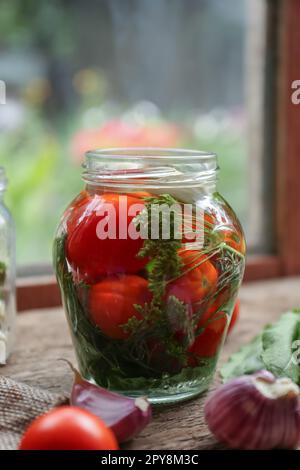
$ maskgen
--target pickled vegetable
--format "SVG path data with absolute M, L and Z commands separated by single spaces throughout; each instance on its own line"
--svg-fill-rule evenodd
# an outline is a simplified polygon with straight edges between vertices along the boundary
M 103 210 L 106 203 L 110 203 L 117 213 L 125 197 L 128 210 L 124 231 L 136 230 L 151 233 L 153 204 L 170 207 L 174 205 L 181 207 L 184 201 L 169 194 L 151 194 L 147 192 L 113 193 L 96 191 L 82 193 L 66 212 L 55 242 L 54 259 L 58 279 L 62 292 L 81 372 L 84 377 L 102 386 L 134 396 L 147 395 L 150 399 L 173 395 L 182 397 L 201 392 L 211 380 L 221 346 L 225 338 L 243 273 L 245 248 L 243 234 L 234 215 L 221 198 L 215 195 L 204 208 L 203 243 L 191 242 L 184 236 L 178 237 L 176 232 L 177 222 L 175 213 L 165 221 L 163 213 L 160 220 L 158 237 L 136 238 L 125 237 L 120 214 L 112 221 L 112 212 Z M 193 213 L 188 221 L 189 231 L 198 230 L 196 218 L 196 201 L 193 201 Z M 107 230 L 111 229 L 117 236 L 112 238 L 102 238 L 97 235 L 99 224 Z M 161 230 L 164 223 L 169 224 L 169 238 L 164 238 Z

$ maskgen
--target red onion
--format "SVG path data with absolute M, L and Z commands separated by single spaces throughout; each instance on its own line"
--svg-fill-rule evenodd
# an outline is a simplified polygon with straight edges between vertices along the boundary
M 108 390 L 99 386 L 93 384 L 83 379 L 73 366 L 69 364 L 75 374 L 75 378 L 70 399 L 70 404 L 85 409 L 89 411 L 103 420 L 107 426 L 111 428 L 119 442 L 125 442 L 131 439 L 144 429 L 151 419 L 152 413 L 150 404 L 145 397 L 131 398 L 125 396 Z
M 239 377 L 228 382 L 220 387 L 210 396 L 205 405 L 205 417 L 208 427 L 218 440 L 225 443 L 231 448 L 246 449 L 262 449 L 267 450 L 275 448 L 295 448 L 300 445 L 300 391 L 297 385 L 287 378 L 276 378 L 273 374 L 267 371 L 262 371 L 253 375 Z

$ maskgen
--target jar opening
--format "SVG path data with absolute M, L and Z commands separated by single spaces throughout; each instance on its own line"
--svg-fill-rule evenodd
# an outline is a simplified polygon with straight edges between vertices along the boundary
M 88 158 L 92 157 L 101 159 L 106 157 L 120 159 L 126 158 L 129 159 L 152 159 L 156 160 L 160 158 L 166 160 L 185 160 L 189 158 L 192 160 L 211 160 L 216 159 L 216 155 L 214 153 L 189 149 L 176 149 L 170 148 L 148 147 L 132 147 L 130 148 L 117 148 L 97 149 L 86 152 L 87 159 Z
M 184 149 L 178 149 L 158 148 L 121 148 L 101 149 L 91 150 L 86 153 L 86 160 L 82 167 L 84 168 L 83 177 L 84 181 L 92 184 L 109 186 L 120 185 L 124 186 L 142 184 L 148 188 L 158 185 L 168 187 L 176 185 L 197 185 L 201 182 L 215 181 L 218 168 L 216 153 Z

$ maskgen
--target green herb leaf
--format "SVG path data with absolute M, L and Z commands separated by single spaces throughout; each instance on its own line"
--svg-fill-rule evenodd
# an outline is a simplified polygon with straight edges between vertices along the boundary
M 300 386 L 300 364 L 295 361 L 294 355 L 295 351 L 293 342 L 300 339 L 300 309 L 294 309 L 283 314 L 278 321 L 273 324 L 265 326 L 261 334 L 257 336 L 248 344 L 242 347 L 237 353 L 233 354 L 225 365 L 221 368 L 221 375 L 225 382 L 234 377 L 246 374 L 251 374 L 265 368 L 278 377 L 288 377 Z
M 236 353 L 232 355 L 226 364 L 222 367 L 221 371 L 221 375 L 224 381 L 227 381 L 233 378 L 238 376 L 251 374 L 259 370 L 264 369 L 264 364 L 261 359 L 262 349 L 262 335 L 258 335 L 248 344 L 243 347 Z
M 288 377 L 295 382 L 299 384 L 300 372 L 300 366 L 294 361 L 293 354 L 294 353 L 293 346 L 294 341 L 300 338 L 300 310 L 293 310 L 282 315 L 278 322 L 265 328 L 262 337 L 262 344 L 263 348 L 262 357 L 265 367 L 275 375 Z
M 167 194 L 154 197 L 145 198 L 145 209 L 135 219 L 135 223 L 137 227 L 144 225 L 148 228 L 148 234 L 149 238 L 145 239 L 142 248 L 137 255 L 142 258 L 149 257 L 151 260 L 151 267 L 148 278 L 149 288 L 153 294 L 152 305 L 161 305 L 167 281 L 179 275 L 181 270 L 182 264 L 178 251 L 182 244 L 180 239 L 176 238 L 176 215 L 173 213 L 170 214 L 170 220 L 164 220 L 164 214 L 166 218 L 169 216 L 162 211 L 159 215 L 159 229 L 157 239 L 151 239 L 151 208 L 154 204 L 157 207 L 162 207 L 166 205 L 170 207 L 179 203 L 171 196 Z M 166 225 L 170 228 L 170 236 L 167 240 L 163 238 L 163 229 Z

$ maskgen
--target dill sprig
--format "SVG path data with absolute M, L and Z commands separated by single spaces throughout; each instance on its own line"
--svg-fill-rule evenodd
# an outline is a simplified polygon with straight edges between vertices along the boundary
M 176 226 L 176 213 L 172 212 L 168 216 L 162 211 L 158 213 L 159 220 L 155 220 L 158 224 L 158 239 L 152 239 L 151 235 L 153 216 L 152 210 L 154 205 L 159 208 L 165 205 L 171 207 L 179 202 L 167 193 L 159 196 L 145 198 L 145 209 L 135 218 L 135 223 L 138 229 L 143 223 L 148 229 L 148 238 L 144 240 L 143 246 L 138 254 L 138 258 L 151 258 L 151 267 L 148 278 L 149 288 L 153 295 L 152 305 L 161 305 L 163 296 L 165 292 L 167 281 L 180 275 L 182 264 L 178 251 L 182 244 L 177 235 Z M 169 239 L 163 239 L 163 228 L 169 223 Z
M 177 341 L 174 335 L 174 329 L 186 328 L 188 322 L 186 305 L 175 297 L 170 298 L 166 301 L 165 296 L 167 283 L 181 275 L 183 264 L 179 252 L 182 245 L 181 240 L 178 236 L 177 228 L 176 211 L 167 213 L 162 210 L 158 214 L 159 219 L 155 219 L 152 212 L 154 205 L 159 208 L 165 205 L 171 207 L 179 202 L 169 195 L 165 194 L 155 197 L 145 198 L 145 209 L 134 219 L 138 230 L 142 225 L 148 229 L 148 238 L 144 240 L 143 246 L 137 256 L 143 258 L 149 258 L 148 283 L 149 289 L 152 293 L 152 300 L 144 305 L 135 305 L 135 309 L 140 313 L 142 319 L 132 318 L 124 325 L 124 329 L 130 333 L 131 342 L 140 343 L 147 340 L 150 336 L 162 339 L 166 348 L 167 353 L 183 362 L 186 360 L 186 345 Z M 151 234 L 153 219 L 158 225 L 157 238 L 152 239 Z M 163 229 L 169 224 L 169 239 L 163 239 Z

